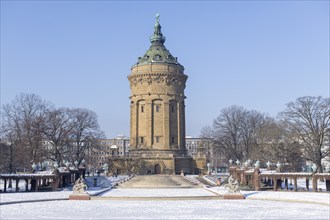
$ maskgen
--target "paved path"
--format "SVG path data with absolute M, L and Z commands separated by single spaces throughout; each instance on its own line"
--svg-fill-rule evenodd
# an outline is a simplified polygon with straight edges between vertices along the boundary
M 117 187 L 112 189 L 106 193 L 102 194 L 102 197 L 95 197 L 92 199 L 118 199 L 129 200 L 133 199 L 140 200 L 148 200 L 157 199 L 161 200 L 163 199 L 170 200 L 183 199 L 181 200 L 196 199 L 212 199 L 221 198 L 218 194 L 209 191 L 203 188 L 202 185 L 197 185 L 192 183 L 182 176 L 176 175 L 142 175 L 140 176 L 136 176 L 129 181 L 121 184 Z
M 118 186 L 118 188 L 192 188 L 201 187 L 190 182 L 186 179 L 183 177 L 179 175 L 138 175 L 131 179 L 130 181 L 123 183 Z

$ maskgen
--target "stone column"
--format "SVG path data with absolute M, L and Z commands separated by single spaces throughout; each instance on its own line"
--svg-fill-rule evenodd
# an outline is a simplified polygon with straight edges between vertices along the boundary
M 255 168 L 253 174 L 253 185 L 256 191 L 259 191 L 260 190 L 260 186 L 259 173 L 259 168 Z
M 277 191 L 277 186 L 278 188 L 277 183 L 277 178 L 275 177 L 273 178 L 274 188 L 273 186 L 274 191 Z
M 298 190 L 297 185 L 297 177 L 294 177 L 294 191 L 297 191 Z
M 185 106 L 184 101 L 180 101 L 182 102 L 178 105 L 180 105 L 180 109 L 179 113 L 181 113 L 177 116 L 180 118 L 180 125 L 178 127 L 180 135 L 179 141 L 180 147 L 180 149 L 185 149 L 185 134 L 186 136 L 185 130 L 186 132 L 185 127 Z
M 25 190 L 27 193 L 28 189 L 28 179 L 25 179 Z
M 326 191 L 329 192 L 330 190 L 330 179 L 327 179 L 325 180 L 326 184 Z
M 167 96 L 165 101 L 164 99 L 163 101 L 163 141 L 164 149 L 167 149 L 172 148 L 171 145 L 172 143 L 170 142 L 171 136 L 170 126 L 169 109 L 169 101 Z
M 39 187 L 38 182 L 39 182 L 38 179 L 35 179 L 35 192 L 38 192 L 38 185 Z
M 15 189 L 17 193 L 19 190 L 18 183 L 19 185 L 19 179 L 17 177 L 16 182 L 16 186 Z
M 313 179 L 312 178 L 313 184 L 313 192 L 317 192 L 317 176 L 316 178 L 314 173 L 312 177 Z
M 153 140 L 153 129 L 154 131 L 153 124 L 153 110 L 154 112 L 152 100 L 150 100 L 150 95 L 146 101 L 145 107 L 146 121 L 145 138 L 145 142 L 143 145 L 147 146 L 148 148 L 152 148 Z
M 181 131 L 182 122 L 181 121 L 182 116 L 181 115 L 181 106 L 180 101 L 177 101 L 177 143 L 179 147 L 179 149 L 182 149 L 181 140 L 182 136 Z
M 137 147 L 137 117 L 137 110 L 136 112 L 137 107 L 137 103 L 136 102 L 132 102 L 130 106 L 130 140 L 131 148 L 134 149 Z
M 6 192 L 7 184 L 7 179 L 4 179 L 4 192 Z

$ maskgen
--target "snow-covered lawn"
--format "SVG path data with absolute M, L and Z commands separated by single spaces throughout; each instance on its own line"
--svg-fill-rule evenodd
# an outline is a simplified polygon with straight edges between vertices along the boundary
M 117 201 L 109 200 L 94 200 L 90 201 L 59 201 L 17 204 L 0 206 L 1 211 L 0 215 L 1 219 L 93 219 L 329 219 L 330 210 L 329 206 L 312 204 L 251 200 L 239 200 L 235 201 L 223 200 L 189 200 L 149 201 L 125 201 L 121 200 Z
M 109 178 L 101 177 L 98 179 L 99 187 L 92 187 L 93 179 L 86 180 L 89 192 L 93 194 L 105 190 L 109 190 L 102 194 L 103 197 L 116 197 L 118 200 L 93 200 L 87 201 L 65 200 L 34 202 L 27 202 L 12 204 L 4 204 L 5 202 L 50 199 L 67 199 L 72 192 L 70 189 L 53 192 L 36 192 L 0 193 L 0 200 L 2 204 L 0 206 L 0 219 L 328 219 L 330 215 L 330 193 L 320 192 L 316 193 L 310 192 L 304 192 L 282 191 L 278 192 L 270 191 L 240 191 L 246 196 L 246 200 L 205 200 L 200 196 L 212 196 L 213 199 L 218 194 L 225 194 L 224 187 L 196 188 L 163 188 L 159 189 L 153 188 L 146 189 L 142 188 L 111 188 L 112 184 L 123 180 L 125 177 Z M 165 201 L 156 198 L 151 201 L 147 199 L 149 197 L 165 197 Z M 178 197 L 181 199 L 174 200 L 166 197 Z M 188 200 L 183 198 L 187 196 L 194 196 Z M 145 199 L 131 197 L 148 197 Z M 125 197 L 130 197 L 130 199 L 125 199 Z
M 199 196 L 217 196 L 216 194 L 206 190 L 202 188 L 179 188 L 181 189 L 173 188 L 164 188 L 160 189 L 154 188 L 149 189 L 141 188 L 143 189 L 127 188 L 120 188 L 116 189 L 112 189 L 101 195 L 103 196 L 120 197 L 177 197 L 194 196 L 198 197 Z

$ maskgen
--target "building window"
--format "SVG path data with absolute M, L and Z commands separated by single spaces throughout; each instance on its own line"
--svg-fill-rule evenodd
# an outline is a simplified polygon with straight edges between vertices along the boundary
M 172 137 L 171 139 L 171 143 L 174 144 L 175 142 L 175 137 Z
M 174 106 L 172 104 L 171 109 L 172 114 L 174 111 Z
M 144 106 L 141 106 L 141 111 L 143 114 L 144 110 Z
M 156 139 L 156 143 L 160 143 L 159 142 L 160 137 L 158 136 L 156 136 L 155 139 Z
M 140 137 L 140 143 L 143 144 L 144 142 L 144 137 Z
M 160 109 L 159 105 L 156 105 L 156 112 L 159 112 L 159 107 Z

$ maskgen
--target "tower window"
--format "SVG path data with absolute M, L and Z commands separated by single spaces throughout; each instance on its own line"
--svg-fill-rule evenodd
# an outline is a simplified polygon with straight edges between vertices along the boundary
M 160 137 L 158 136 L 155 137 L 156 143 L 159 143 Z
M 174 144 L 175 142 L 175 137 L 172 137 L 171 139 L 171 143 Z
M 172 114 L 174 111 L 174 106 L 172 104 L 171 109 Z
M 144 106 L 141 106 L 141 112 L 144 112 Z
M 140 143 L 143 144 L 144 142 L 144 137 L 140 137 Z
M 160 107 L 158 106 L 160 105 L 156 105 L 156 112 L 159 112 Z

